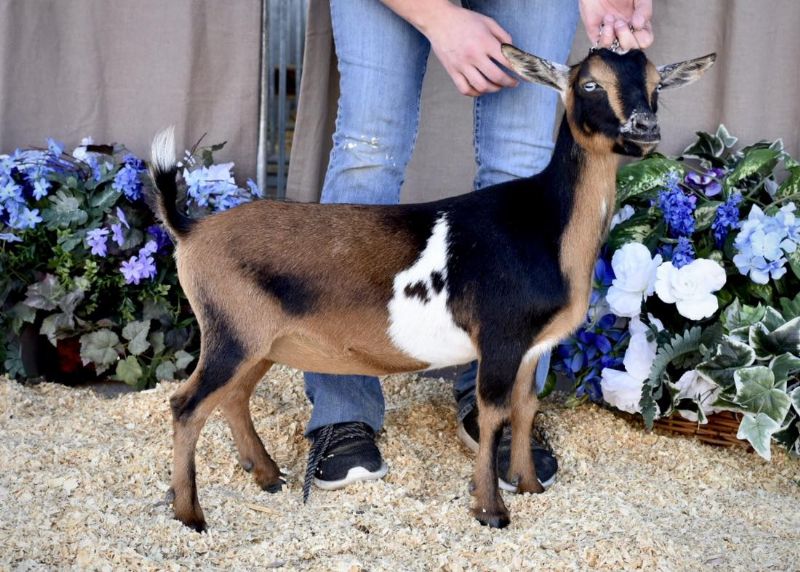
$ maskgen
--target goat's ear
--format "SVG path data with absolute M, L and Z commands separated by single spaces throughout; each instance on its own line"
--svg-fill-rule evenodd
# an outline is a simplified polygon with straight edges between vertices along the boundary
M 693 82 L 700 78 L 716 61 L 716 54 L 712 53 L 705 56 L 698 58 L 677 63 L 660 66 L 657 68 L 661 78 L 659 88 L 666 89 L 684 86 Z
M 545 85 L 553 88 L 562 93 L 566 92 L 569 82 L 569 73 L 570 69 L 568 66 L 550 61 L 525 52 L 509 44 L 503 44 L 501 48 L 503 54 L 509 62 L 512 69 L 524 79 L 531 82 Z

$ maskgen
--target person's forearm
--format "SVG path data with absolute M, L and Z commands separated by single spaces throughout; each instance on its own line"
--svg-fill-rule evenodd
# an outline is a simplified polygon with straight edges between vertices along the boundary
M 431 26 L 442 20 L 447 11 L 454 6 L 449 0 L 382 0 L 380 1 L 388 7 L 399 16 L 408 22 L 423 34 L 427 36 Z

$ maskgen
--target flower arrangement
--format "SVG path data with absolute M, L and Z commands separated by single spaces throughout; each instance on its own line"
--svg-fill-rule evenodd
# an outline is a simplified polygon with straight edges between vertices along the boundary
M 678 415 L 703 425 L 715 412 L 732 411 L 743 414 L 737 437 L 749 441 L 759 454 L 769 460 L 772 439 L 800 455 L 800 218 L 796 212 L 800 197 L 800 164 L 785 152 L 781 141 L 760 142 L 735 151 L 737 140 L 721 125 L 715 134 L 698 133 L 698 140 L 675 159 L 656 154 L 621 168 L 618 178 L 618 209 L 596 267 L 588 322 L 554 353 L 553 369 L 574 382 L 577 400 L 603 401 L 621 410 L 642 415 L 649 429 L 656 418 Z
M 61 356 L 72 348 L 75 365 L 89 367 L 95 374 L 109 376 L 141 389 L 155 385 L 157 380 L 186 375 L 196 356 L 199 343 L 195 319 L 179 285 L 169 237 L 145 203 L 147 179 L 144 162 L 118 145 L 95 145 L 89 137 L 68 155 L 61 144 L 50 138 L 46 149 L 26 149 L 0 156 L 0 326 L 0 369 L 12 377 L 28 377 L 22 358 L 23 333 L 27 328 L 46 338 Z M 232 176 L 233 163 L 214 164 L 213 153 L 223 147 L 217 145 L 185 153 L 182 175 L 187 186 L 187 207 L 195 216 L 226 209 L 261 195 L 255 183 L 248 181 L 248 189 L 238 188 Z

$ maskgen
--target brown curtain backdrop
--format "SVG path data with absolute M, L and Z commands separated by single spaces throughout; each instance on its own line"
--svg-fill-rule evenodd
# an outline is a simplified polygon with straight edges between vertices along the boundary
M 743 142 L 782 137 L 788 150 L 796 156 L 800 155 L 800 31 L 800 0 L 654 0 L 654 27 L 656 42 L 647 54 L 658 65 L 718 52 L 717 64 L 700 82 L 680 90 L 665 92 L 661 98 L 662 152 L 679 153 L 692 139 L 696 130 L 712 130 L 721 122 Z M 431 200 L 471 190 L 474 171 L 471 100 L 458 94 L 433 56 L 423 89 L 420 133 L 402 193 L 403 202 Z M 288 186 L 288 197 L 304 201 L 317 201 L 328 158 L 338 93 L 328 0 L 310 0 L 304 74 Z M 580 23 L 570 62 L 577 61 L 585 55 L 590 46 Z
M 120 142 L 141 156 L 147 156 L 151 136 L 166 126 L 176 124 L 178 143 L 189 147 L 206 131 L 205 143 L 229 142 L 219 159 L 237 161 L 237 177 L 254 176 L 258 125 L 259 61 L 261 3 L 257 0 L 0 0 L 0 153 L 7 153 L 19 146 L 42 145 L 48 135 L 63 141 L 71 148 L 85 136 L 92 135 L 96 142 Z

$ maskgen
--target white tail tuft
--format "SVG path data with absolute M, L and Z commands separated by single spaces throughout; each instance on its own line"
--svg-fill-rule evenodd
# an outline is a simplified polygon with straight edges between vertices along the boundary
M 159 132 L 154 138 L 151 147 L 151 157 L 152 163 L 155 169 L 160 172 L 167 172 L 173 169 L 176 163 L 175 142 L 175 128 L 174 125 Z

